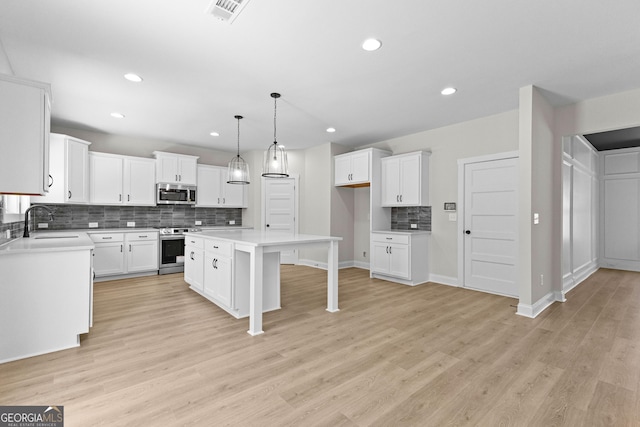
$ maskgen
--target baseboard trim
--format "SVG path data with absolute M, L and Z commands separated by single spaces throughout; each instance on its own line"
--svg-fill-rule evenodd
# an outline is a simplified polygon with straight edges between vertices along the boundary
M 566 278 L 563 282 L 563 287 L 562 292 L 566 294 L 568 292 L 583 282 L 589 277 L 596 272 L 599 268 L 598 263 L 591 263 L 588 268 L 583 269 L 576 274 L 571 275 Z
M 516 314 L 522 316 L 530 318 L 535 318 L 553 303 L 558 300 L 557 297 L 556 292 L 550 292 L 532 305 L 518 303 L 517 310 Z
M 458 280 L 456 277 L 444 276 L 445 275 L 430 274 L 429 277 L 429 281 L 432 282 L 436 283 L 455 287 L 459 287 Z

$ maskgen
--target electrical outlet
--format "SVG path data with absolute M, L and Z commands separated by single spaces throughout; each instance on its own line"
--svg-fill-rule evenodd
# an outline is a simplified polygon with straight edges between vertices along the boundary
M 131 221 L 129 222 L 127 222 L 127 227 L 135 227 L 135 222 Z
M 366 251 L 363 251 L 363 257 L 366 258 Z
M 98 228 L 99 225 L 98 222 L 90 222 L 89 224 L 88 222 L 88 227 L 91 228 Z
M 417 229 L 418 227 L 418 225 L 413 223 L 411 225 L 410 223 L 410 228 L 413 229 Z
M 456 220 L 457 222 L 457 213 L 449 213 L 449 221 L 455 222 Z
M 44 229 L 48 228 L 49 224 L 47 223 L 38 223 L 38 228 L 40 229 Z
M 542 273 L 540 276 L 540 286 L 543 286 L 544 284 L 544 277 Z
M 196 226 L 201 225 L 202 225 L 202 221 L 198 220 L 196 220 L 195 223 Z
M 229 223 L 229 225 L 235 225 L 235 220 L 230 220 Z
M 8 239 L 12 238 L 11 237 L 11 230 L 6 230 L 5 233 L 5 237 Z

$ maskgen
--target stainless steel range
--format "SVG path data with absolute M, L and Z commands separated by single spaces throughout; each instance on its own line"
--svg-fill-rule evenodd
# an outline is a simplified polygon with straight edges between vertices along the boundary
M 164 274 L 175 273 L 184 271 L 184 233 L 189 232 L 197 232 L 202 230 L 197 228 L 179 227 L 181 228 L 161 228 L 159 231 L 160 240 L 159 249 L 159 274 Z

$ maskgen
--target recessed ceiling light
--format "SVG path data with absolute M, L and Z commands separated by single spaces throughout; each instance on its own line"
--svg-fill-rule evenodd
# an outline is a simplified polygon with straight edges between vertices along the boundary
M 125 115 L 121 113 L 117 112 L 110 113 L 111 117 L 120 119 L 125 118 Z
M 330 127 L 326 129 L 326 132 L 331 133 L 333 133 L 337 130 L 335 129 L 336 128 Z
M 139 75 L 132 73 L 128 73 L 124 75 L 124 78 L 132 82 L 134 82 L 139 83 L 143 81 L 142 77 L 139 76 Z
M 444 89 L 441 92 L 442 95 L 451 95 L 457 92 L 457 89 L 453 87 L 448 87 Z
M 219 136 L 219 133 L 217 132 L 211 132 L 210 135 L 215 137 Z
M 362 45 L 362 48 L 367 51 L 374 51 L 380 48 L 381 47 L 381 43 L 379 40 L 372 38 L 365 40 Z

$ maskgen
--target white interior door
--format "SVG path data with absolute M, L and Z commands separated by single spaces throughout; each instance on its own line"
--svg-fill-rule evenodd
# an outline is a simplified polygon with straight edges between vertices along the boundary
M 263 229 L 267 232 L 287 232 L 293 234 L 297 232 L 296 217 L 296 200 L 297 196 L 296 185 L 296 180 L 293 176 L 288 178 L 264 178 L 264 216 Z M 280 260 L 281 264 L 296 264 L 298 261 L 298 250 L 281 252 Z
M 464 164 L 464 225 L 464 287 L 509 296 L 517 297 L 519 293 L 516 283 L 517 273 L 517 201 L 518 161 L 516 157 L 503 159 Z

